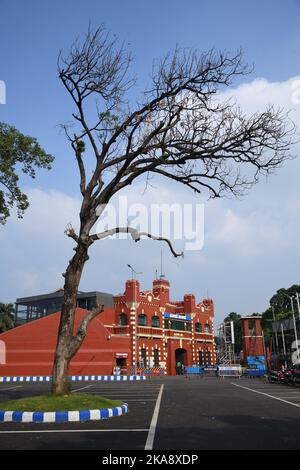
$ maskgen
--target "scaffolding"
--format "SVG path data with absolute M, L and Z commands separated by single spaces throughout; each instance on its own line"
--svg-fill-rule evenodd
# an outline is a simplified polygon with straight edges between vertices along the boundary
M 233 321 L 229 321 L 223 323 L 219 325 L 218 330 L 218 343 L 217 358 L 218 364 L 228 365 L 231 364 L 235 364 L 238 362 L 237 357 L 234 350 L 235 342 L 234 329 L 234 325 Z

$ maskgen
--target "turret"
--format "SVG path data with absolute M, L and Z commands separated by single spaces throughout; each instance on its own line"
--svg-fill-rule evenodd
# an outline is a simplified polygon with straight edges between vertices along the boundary
M 132 280 L 127 280 L 125 286 L 125 302 L 128 303 L 138 303 L 140 298 L 140 284 L 138 280 Z
M 169 303 L 170 299 L 170 284 L 168 280 L 161 278 L 153 281 L 153 294 L 155 297 L 159 297 L 162 303 Z
M 185 295 L 184 296 L 184 312 L 187 313 L 191 313 L 195 311 L 196 304 L 195 297 L 193 294 L 187 294 Z

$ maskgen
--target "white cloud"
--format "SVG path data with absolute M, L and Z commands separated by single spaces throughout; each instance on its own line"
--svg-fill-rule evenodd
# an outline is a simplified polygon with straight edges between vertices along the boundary
M 33 234 L 35 237 L 40 236 L 51 239 L 54 234 L 60 238 L 64 237 L 64 231 L 68 223 L 72 223 L 73 226 L 78 226 L 78 215 L 80 207 L 80 200 L 58 191 L 51 189 L 50 190 L 25 188 L 24 191 L 28 196 L 30 205 L 21 222 L 14 218 L 10 220 L 10 223 L 21 228 L 23 234 Z
M 292 111 L 293 118 L 300 123 L 300 76 L 295 76 L 283 82 L 270 82 L 264 78 L 257 78 L 251 82 L 239 85 L 236 89 L 227 91 L 221 94 L 222 97 L 227 98 L 233 96 L 246 112 L 254 113 L 258 111 L 262 111 L 266 106 L 271 105 L 279 106 Z

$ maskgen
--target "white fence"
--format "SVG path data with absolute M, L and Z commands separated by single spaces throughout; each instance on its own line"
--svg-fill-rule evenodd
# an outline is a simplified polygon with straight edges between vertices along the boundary
M 225 365 L 219 365 L 218 368 L 218 376 L 223 378 L 226 377 L 238 377 L 238 378 L 242 376 L 242 367 L 239 365 L 234 364 L 234 365 L 227 364 Z

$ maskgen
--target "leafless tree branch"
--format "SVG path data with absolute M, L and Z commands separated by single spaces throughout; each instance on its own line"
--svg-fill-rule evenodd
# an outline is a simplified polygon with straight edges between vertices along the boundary
M 71 343 L 70 352 L 71 358 L 74 357 L 74 356 L 80 347 L 87 333 L 87 329 L 92 320 L 101 314 L 104 310 L 104 305 L 102 305 L 97 308 L 86 315 L 85 316 L 82 320 L 76 333 L 73 337 Z
M 171 243 L 167 238 L 156 236 L 146 232 L 140 232 L 136 229 L 132 227 L 115 227 L 117 228 L 110 229 L 103 232 L 91 235 L 91 240 L 95 241 L 109 237 L 119 233 L 129 233 L 134 241 L 136 242 L 140 241 L 141 237 L 146 237 L 155 240 L 159 241 L 163 241 L 167 243 L 174 257 L 183 257 L 183 252 L 179 253 L 175 252 Z

